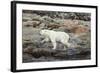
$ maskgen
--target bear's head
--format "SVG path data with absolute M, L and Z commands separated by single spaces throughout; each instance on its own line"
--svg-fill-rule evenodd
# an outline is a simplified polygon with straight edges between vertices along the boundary
M 44 29 L 40 31 L 40 34 L 43 35 L 47 34 L 48 30 Z

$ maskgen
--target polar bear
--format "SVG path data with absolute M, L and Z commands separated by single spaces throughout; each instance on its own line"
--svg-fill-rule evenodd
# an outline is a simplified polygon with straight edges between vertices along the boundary
M 64 50 L 66 46 L 69 47 L 70 47 L 70 43 L 68 42 L 69 40 L 69 35 L 68 34 L 64 32 L 51 30 L 44 29 L 40 31 L 40 34 L 44 36 L 45 38 L 46 39 L 42 40 L 42 43 L 46 42 L 51 41 L 53 45 L 53 48 L 51 48 L 55 50 L 57 45 L 57 42 L 61 42 L 64 46 Z

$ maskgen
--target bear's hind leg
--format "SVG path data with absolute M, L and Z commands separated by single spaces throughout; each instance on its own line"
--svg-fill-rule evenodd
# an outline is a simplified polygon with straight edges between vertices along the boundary
M 68 42 L 64 40 L 65 41 L 60 42 L 64 45 L 64 49 L 66 49 L 66 47 L 70 47 L 70 43 L 68 43 Z

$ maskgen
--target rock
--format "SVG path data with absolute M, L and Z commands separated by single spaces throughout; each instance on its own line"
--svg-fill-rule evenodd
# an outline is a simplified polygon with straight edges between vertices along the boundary
M 82 23 L 76 20 L 71 20 L 73 21 L 69 20 L 66 20 L 62 26 L 63 27 L 65 27 L 67 31 L 75 34 L 76 35 L 81 35 L 81 34 L 89 32 L 89 27 L 85 27 L 87 26 L 80 24 Z
M 38 58 L 43 56 L 48 57 L 53 55 L 54 51 L 50 50 L 52 49 L 44 48 L 35 48 L 37 49 L 33 49 L 32 54 L 35 58 Z
M 46 28 L 46 24 L 45 23 L 41 23 L 39 26 L 40 29 L 42 29 Z
M 82 40 L 82 43 L 79 43 L 82 47 L 87 48 L 91 48 L 91 33 L 87 33 L 83 35 L 82 34 L 79 38 Z
M 41 16 L 36 14 L 32 14 L 31 20 L 32 19 L 34 21 L 41 21 Z
M 33 46 L 33 42 L 29 41 L 23 41 L 23 48 L 25 48 L 29 46 Z
M 63 25 L 62 26 L 62 27 L 66 27 L 66 29 L 71 30 L 80 24 L 79 23 L 78 21 L 70 20 L 65 20 Z
M 23 49 L 24 54 L 25 53 L 32 54 L 33 47 L 32 46 L 28 46 L 28 47 Z
M 39 26 L 41 22 L 39 21 L 27 21 L 25 25 L 27 27 L 35 27 Z
M 56 29 L 60 27 L 60 25 L 56 24 L 49 24 L 45 26 L 49 29 Z
M 29 17 L 23 17 L 22 20 L 24 22 L 30 21 L 32 19 Z
M 44 48 L 49 48 L 50 49 L 51 47 L 51 50 L 53 46 L 51 42 L 45 42 L 47 43 L 42 43 L 41 47 Z
M 74 27 L 72 30 L 75 35 L 81 35 L 81 34 L 89 32 L 88 28 L 82 25 L 77 25 L 79 26 Z
M 67 51 L 67 55 L 74 55 L 80 52 L 76 49 L 74 48 L 70 48 L 66 50 L 69 50 Z
M 22 57 L 23 61 L 22 59 L 23 63 L 32 62 L 32 58 L 33 56 L 32 55 L 27 53 L 23 53 L 23 59 Z
M 62 32 L 66 31 L 66 27 L 60 27 L 57 29 L 52 29 L 55 31 L 62 31 Z

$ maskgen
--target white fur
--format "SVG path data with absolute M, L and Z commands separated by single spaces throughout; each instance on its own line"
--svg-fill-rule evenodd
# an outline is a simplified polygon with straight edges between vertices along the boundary
M 41 30 L 40 33 L 40 34 L 44 36 L 45 38 L 46 39 L 42 40 L 42 44 L 44 42 L 48 42 L 50 40 L 51 41 L 53 45 L 53 49 L 56 49 L 57 43 L 57 42 L 61 42 L 64 46 L 65 48 L 65 46 L 69 47 L 71 45 L 68 43 L 69 39 L 69 35 L 67 33 L 59 31 L 48 30 L 44 29 L 45 30 Z

